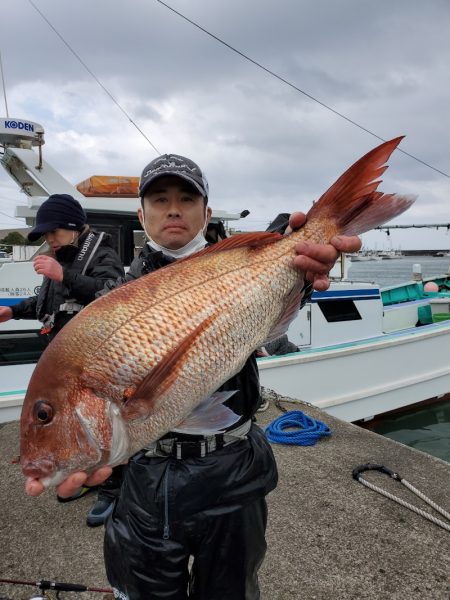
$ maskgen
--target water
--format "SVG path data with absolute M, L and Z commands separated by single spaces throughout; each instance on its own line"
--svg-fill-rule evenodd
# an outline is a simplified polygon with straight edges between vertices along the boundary
M 450 400 L 433 405 L 412 410 L 400 415 L 385 418 L 371 428 L 375 432 L 442 459 L 450 462 Z M 421 264 L 423 277 L 426 278 L 446 274 L 450 266 L 450 257 L 408 256 L 399 259 L 357 262 L 350 264 L 349 279 L 356 281 L 373 282 L 383 287 L 402 283 L 413 280 L 412 271 L 414 264 Z
M 450 266 L 450 257 L 414 256 L 406 256 L 402 258 L 387 260 L 355 262 L 350 264 L 349 273 L 349 279 L 357 281 L 372 282 L 379 284 L 382 287 L 394 285 L 413 280 L 413 265 L 419 263 L 422 267 L 422 276 L 425 278 L 446 274 Z
M 394 417 L 384 418 L 382 422 L 370 428 L 375 432 L 395 440 L 409 446 L 450 462 L 450 401 L 414 410 Z

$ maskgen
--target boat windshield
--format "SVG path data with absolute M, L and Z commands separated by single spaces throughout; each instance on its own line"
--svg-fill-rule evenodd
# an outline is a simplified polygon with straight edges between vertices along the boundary
M 41 335 L 38 331 L 26 331 L 22 330 L 20 331 L 2 332 L 0 339 L 0 365 L 7 365 L 33 363 L 37 362 L 40 356 L 47 345 L 47 339 L 45 335 Z

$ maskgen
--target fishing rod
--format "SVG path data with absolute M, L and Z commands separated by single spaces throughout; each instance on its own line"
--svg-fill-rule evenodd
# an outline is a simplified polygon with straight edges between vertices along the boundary
M 35 582 L 11 579 L 0 579 L 0 584 L 22 585 L 36 587 L 42 591 L 56 591 L 56 598 L 59 598 L 59 593 L 63 591 L 66 592 L 80 592 L 112 593 L 112 588 L 105 588 L 89 587 L 81 584 L 77 584 L 45 580 L 40 580 Z

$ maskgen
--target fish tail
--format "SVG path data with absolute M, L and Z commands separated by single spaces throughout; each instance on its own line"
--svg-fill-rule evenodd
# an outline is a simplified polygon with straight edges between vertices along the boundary
M 387 194 L 377 191 L 378 186 L 381 182 L 380 177 L 388 167 L 385 163 L 398 145 L 404 136 L 401 136 L 386 142 L 373 149 L 351 166 L 321 197 L 313 206 L 307 214 L 307 223 L 311 225 L 315 221 L 322 221 L 327 220 L 333 222 L 336 233 L 348 235 L 359 235 L 394 218 L 409 208 L 417 196 L 392 194 Z

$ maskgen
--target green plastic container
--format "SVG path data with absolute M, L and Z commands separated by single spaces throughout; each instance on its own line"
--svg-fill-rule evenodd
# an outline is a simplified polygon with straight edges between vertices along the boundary
M 432 315 L 433 323 L 441 322 L 443 321 L 450 320 L 450 313 L 436 313 Z

